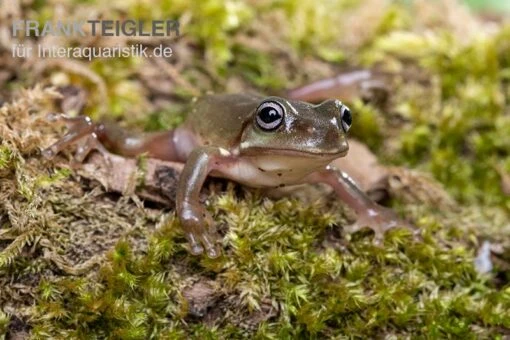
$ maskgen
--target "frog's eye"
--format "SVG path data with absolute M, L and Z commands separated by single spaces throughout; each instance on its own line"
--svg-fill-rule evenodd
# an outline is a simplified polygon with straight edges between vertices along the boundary
M 341 124 L 344 131 L 347 132 L 350 128 L 352 124 L 352 117 L 350 109 L 347 106 L 343 105 L 342 104 L 341 111 Z
M 257 109 L 256 118 L 257 125 L 263 130 L 268 131 L 272 131 L 278 128 L 282 124 L 284 116 L 284 109 L 279 103 L 271 101 L 262 103 Z

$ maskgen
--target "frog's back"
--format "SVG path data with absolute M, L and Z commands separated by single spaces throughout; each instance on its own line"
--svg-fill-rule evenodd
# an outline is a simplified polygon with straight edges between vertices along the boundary
M 264 97 L 248 94 L 222 94 L 220 95 L 209 95 L 199 98 L 192 106 L 192 108 L 187 117 L 184 126 L 189 129 L 202 144 L 228 148 L 236 146 L 240 139 L 244 124 Z

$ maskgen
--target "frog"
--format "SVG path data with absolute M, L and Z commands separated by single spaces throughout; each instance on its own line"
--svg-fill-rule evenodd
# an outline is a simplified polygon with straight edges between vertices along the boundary
M 64 136 L 41 152 L 44 157 L 51 159 L 70 145 L 76 146 L 75 160 L 82 163 L 91 151 L 100 151 L 106 159 L 112 152 L 125 157 L 136 157 L 143 154 L 160 160 L 185 163 L 178 182 L 176 196 L 176 214 L 188 243 L 189 251 L 194 255 L 206 254 L 210 258 L 217 258 L 222 252 L 218 244 L 219 236 L 215 231 L 213 218 L 199 199 L 201 190 L 207 177 L 223 178 L 249 187 L 267 189 L 298 185 L 323 183 L 330 186 L 337 197 L 353 209 L 357 216 L 356 225 L 371 228 L 375 234 L 375 240 L 381 240 L 388 229 L 407 224 L 391 209 L 380 205 L 369 198 L 348 174 L 330 164 L 333 160 L 345 156 L 349 149 L 347 137 L 353 122 L 353 116 L 349 107 L 337 99 L 329 99 L 317 104 L 278 96 L 264 96 L 256 94 L 235 93 L 206 95 L 193 101 L 184 122 L 175 129 L 141 135 L 132 134 L 112 124 L 95 122 L 86 116 L 71 117 L 65 114 L 54 114 L 51 119 L 65 122 L 69 128 Z

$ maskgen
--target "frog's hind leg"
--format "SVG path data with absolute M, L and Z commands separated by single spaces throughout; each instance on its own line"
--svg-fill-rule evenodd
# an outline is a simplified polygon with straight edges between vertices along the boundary
M 50 121 L 61 121 L 65 123 L 69 130 L 64 136 L 52 145 L 42 151 L 42 155 L 46 158 L 50 159 L 56 156 L 61 151 L 67 147 L 77 143 L 78 145 L 75 156 L 76 161 L 82 162 L 92 150 L 96 150 L 100 152 L 105 156 L 109 153 L 103 146 L 99 140 L 96 132 L 99 126 L 86 116 L 72 117 L 62 114 L 51 114 L 46 118 Z
M 350 228 L 352 232 L 367 226 L 375 232 L 374 243 L 379 244 L 382 242 L 385 232 L 396 227 L 403 227 L 409 230 L 416 236 L 419 231 L 415 226 L 406 221 L 401 219 L 390 209 L 379 205 L 368 197 L 356 184 L 349 175 L 342 171 L 333 167 L 329 166 L 327 168 L 315 172 L 307 176 L 303 181 L 305 183 L 325 183 L 332 187 L 338 196 L 357 213 L 358 217 L 355 225 Z
M 177 130 L 173 130 L 143 134 L 137 135 L 120 128 L 112 124 L 103 123 L 101 128 L 97 133 L 99 139 L 106 148 L 114 153 L 127 157 L 135 157 L 145 153 L 148 157 L 168 161 L 184 162 L 186 157 L 182 155 L 176 143 L 175 134 Z
M 48 116 L 48 120 L 62 122 L 67 125 L 68 131 L 61 139 L 46 149 L 42 151 L 43 156 L 50 159 L 66 148 L 73 145 L 77 146 L 75 157 L 75 161 L 82 162 L 92 150 L 99 151 L 107 160 L 110 152 L 127 157 L 135 157 L 145 153 L 150 157 L 168 161 L 185 161 L 186 154 L 177 148 L 174 137 L 175 132 L 173 130 L 142 135 L 137 135 L 129 133 L 125 130 L 113 124 L 101 123 L 95 123 L 88 117 L 84 116 L 72 117 L 62 114 L 52 114 Z M 192 142 L 192 140 L 184 140 L 187 142 Z M 180 135 L 186 135 L 181 132 Z
M 107 160 L 109 154 L 108 150 L 104 147 L 98 139 L 96 134 L 92 133 L 84 138 L 78 142 L 78 145 L 74 156 L 75 162 L 82 163 L 92 150 L 99 151 Z

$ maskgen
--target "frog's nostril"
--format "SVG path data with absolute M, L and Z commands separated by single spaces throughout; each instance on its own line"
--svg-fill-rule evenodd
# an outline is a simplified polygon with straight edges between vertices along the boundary
M 338 130 L 329 129 L 324 135 L 323 140 L 326 145 L 334 145 L 338 143 L 340 135 L 337 131 Z

